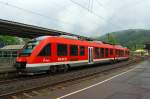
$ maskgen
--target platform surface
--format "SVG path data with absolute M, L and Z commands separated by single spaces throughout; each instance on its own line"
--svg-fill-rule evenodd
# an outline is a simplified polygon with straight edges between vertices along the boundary
M 88 86 L 85 85 L 84 87 L 76 86 L 65 90 L 59 91 L 59 89 L 56 93 L 52 93 L 48 95 L 44 96 L 33 97 L 33 99 L 41 99 L 39 98 L 46 99 L 150 99 L 150 60 L 147 60 L 139 64 L 134 68 L 129 70 L 122 73 L 109 78 L 109 79 L 95 83 L 92 84 Z

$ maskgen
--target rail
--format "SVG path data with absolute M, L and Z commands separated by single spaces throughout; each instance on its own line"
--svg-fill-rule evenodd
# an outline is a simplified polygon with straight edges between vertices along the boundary
M 92 68 L 90 67 L 86 69 L 77 70 L 68 72 L 67 73 L 52 75 L 45 77 L 36 79 L 24 80 L 11 83 L 7 84 L 7 85 L 6 87 L 4 83 L 4 85 L 0 85 L 1 89 L 2 87 L 3 89 L 0 93 L 1 95 L 0 96 L 4 98 L 6 98 L 10 97 L 15 94 L 18 94 L 24 92 L 32 91 L 38 89 L 43 88 L 57 84 L 64 82 L 75 80 L 86 77 L 90 76 L 95 75 L 102 72 L 114 69 L 127 66 L 128 65 L 132 65 L 137 63 L 141 61 L 141 59 L 137 59 L 135 60 L 131 60 L 127 62 L 121 62 L 117 64 L 113 64 L 105 66 L 105 65 L 93 67 Z M 15 84 L 16 86 L 16 87 L 14 86 Z M 13 89 L 12 87 L 13 85 Z M 11 90 L 10 88 L 11 86 Z

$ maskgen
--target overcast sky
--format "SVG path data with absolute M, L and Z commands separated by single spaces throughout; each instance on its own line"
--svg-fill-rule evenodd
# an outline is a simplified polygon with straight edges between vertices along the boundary
M 15 21 L 28 24 L 45 27 L 47 28 L 60 30 L 63 31 L 69 32 L 86 36 L 100 36 L 106 33 L 121 30 L 134 28 L 143 29 L 149 29 L 150 27 L 150 0 L 0 0 L 0 19 L 12 20 Z

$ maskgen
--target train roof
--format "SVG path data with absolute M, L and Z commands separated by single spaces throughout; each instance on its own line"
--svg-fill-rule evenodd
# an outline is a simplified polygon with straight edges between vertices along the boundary
M 67 38 L 56 36 L 48 36 L 44 37 L 41 38 L 45 39 L 48 39 L 52 42 L 56 42 L 61 43 L 59 42 L 67 44 L 73 44 L 82 45 L 89 46 L 87 45 L 98 47 L 104 47 L 113 48 L 113 46 L 108 44 L 105 44 L 99 41 L 100 42 L 89 41 L 83 40 L 79 40 L 75 39 Z
M 124 47 L 120 45 L 114 45 L 116 49 L 121 49 L 119 50 L 125 49 L 123 50 L 128 50 L 128 48 L 126 47 Z
M 115 47 L 117 49 L 121 49 L 119 50 L 124 49 L 128 49 L 120 45 L 114 45 L 107 43 L 105 43 L 101 41 L 90 41 L 82 40 L 78 39 L 80 40 L 76 39 L 68 38 L 57 36 L 42 36 L 34 39 L 39 40 L 49 39 L 51 42 L 56 42 L 60 43 L 61 41 L 61 43 L 72 44 L 82 45 L 89 46 L 99 47 L 106 48 L 104 47 L 110 48 L 114 48 Z

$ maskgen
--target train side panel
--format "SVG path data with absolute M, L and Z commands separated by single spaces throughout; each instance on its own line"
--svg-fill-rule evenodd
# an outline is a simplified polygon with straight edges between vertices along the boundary
M 50 67 L 54 66 L 57 67 L 63 66 L 66 64 L 70 66 L 71 67 L 81 66 L 83 65 L 87 66 L 88 64 L 92 64 L 106 62 L 111 62 L 119 60 L 123 60 L 128 59 L 129 55 L 128 57 L 129 50 L 120 46 L 116 46 L 108 44 L 101 44 L 93 42 L 84 41 L 69 39 L 57 37 L 47 37 L 39 42 L 32 50 L 32 52 L 27 56 L 20 56 L 18 57 L 16 62 L 18 66 L 19 66 L 23 65 L 20 63 L 24 63 L 25 68 L 23 68 L 22 67 L 21 72 L 32 72 L 36 71 L 37 72 L 42 71 L 46 71 L 50 69 Z

